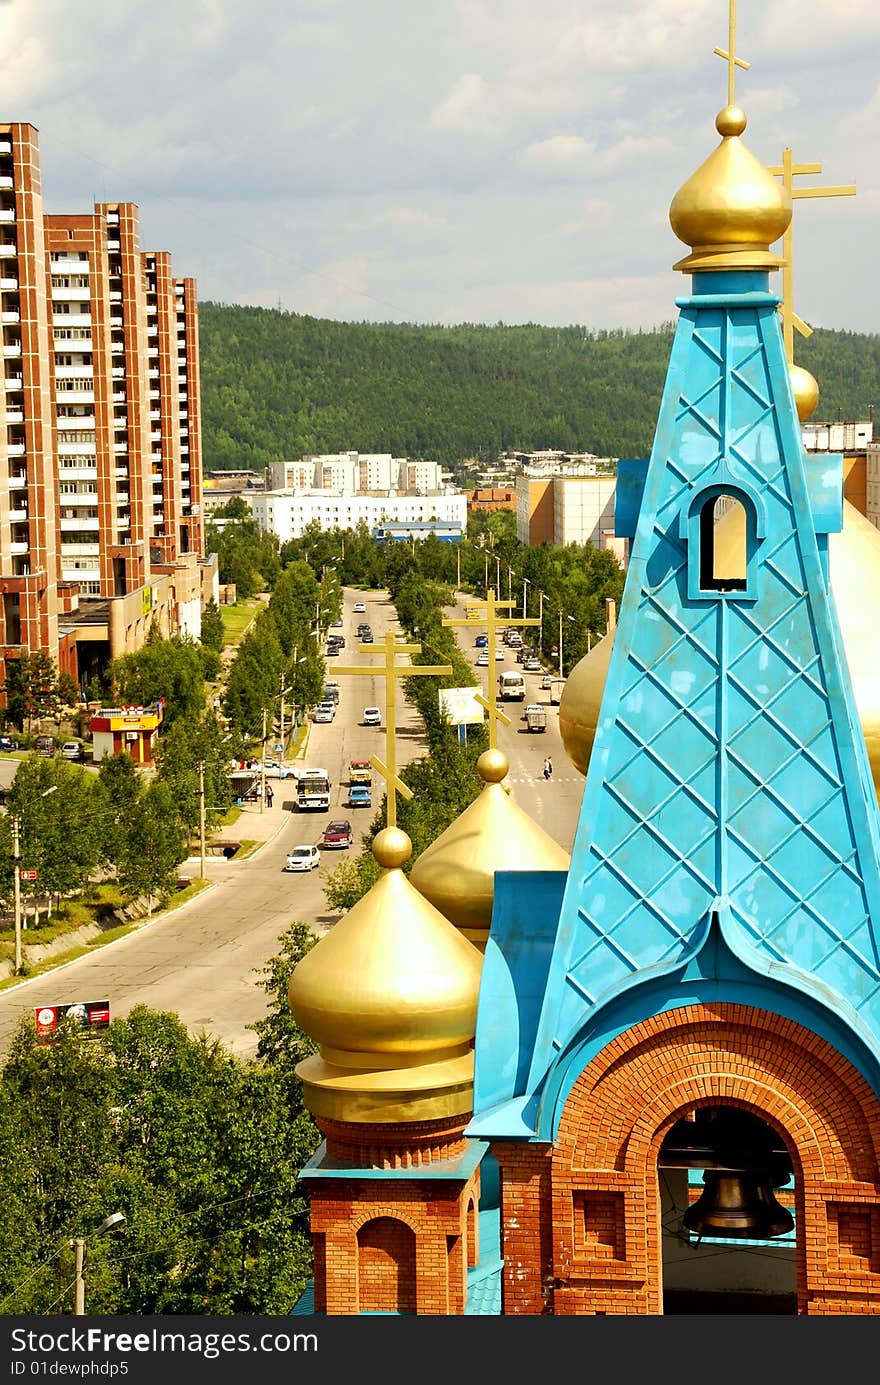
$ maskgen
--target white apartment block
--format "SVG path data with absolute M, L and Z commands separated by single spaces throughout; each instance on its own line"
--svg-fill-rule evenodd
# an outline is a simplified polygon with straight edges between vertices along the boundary
M 322 530 L 354 530 L 362 521 L 371 529 L 384 522 L 422 522 L 434 519 L 447 523 L 459 524 L 465 530 L 467 519 L 467 497 L 465 492 L 439 491 L 429 495 L 407 494 L 367 494 L 319 493 L 279 489 L 243 494 L 261 530 L 275 534 L 281 543 L 301 537 L 308 525 L 316 522 Z
M 343 453 L 305 456 L 297 461 L 273 463 L 267 468 L 267 490 L 310 489 L 333 491 L 343 494 L 362 494 L 376 491 L 427 494 L 439 491 L 443 484 L 442 467 L 436 462 L 412 461 L 387 454 L 361 454 L 355 450 Z

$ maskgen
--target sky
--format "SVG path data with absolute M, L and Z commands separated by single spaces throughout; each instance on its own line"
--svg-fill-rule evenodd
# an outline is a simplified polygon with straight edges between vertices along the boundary
M 687 252 L 668 226 L 668 207 L 677 189 L 717 146 L 714 116 L 727 102 L 728 66 L 712 49 L 728 44 L 728 0 L 149 0 L 0 0 L 1 120 L 30 122 L 39 129 L 46 212 L 88 212 L 95 200 L 134 201 L 140 208 L 143 249 L 170 250 L 175 275 L 196 278 L 199 299 L 261 306 L 341 320 L 577 324 L 593 329 L 648 329 L 676 318 L 675 300 L 691 283 L 671 266 Z M 738 0 L 736 50 L 749 69 L 736 71 L 736 99 L 749 116 L 744 142 L 764 163 L 777 164 L 790 146 L 796 163 L 821 163 L 821 174 L 799 177 L 798 188 L 856 185 L 855 196 L 798 199 L 794 205 L 794 310 L 811 327 L 880 332 L 877 255 L 880 221 L 880 3 L 866 0 Z

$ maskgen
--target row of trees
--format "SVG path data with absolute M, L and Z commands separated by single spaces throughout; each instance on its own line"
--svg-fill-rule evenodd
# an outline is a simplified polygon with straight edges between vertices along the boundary
M 314 1046 L 295 1026 L 287 1004 L 286 979 L 313 941 L 305 924 L 294 923 L 282 939 L 279 954 L 261 976 L 269 1000 L 267 1018 L 259 1022 L 256 1059 L 239 1060 L 206 1036 L 191 1036 L 175 1016 L 137 1007 L 99 1038 L 86 1042 L 64 1026 L 53 1045 L 38 1044 L 31 1024 L 22 1023 L 0 1078 L 0 1164 L 5 1178 L 0 1207 L 0 1313 L 44 1316 L 72 1310 L 74 1269 L 70 1238 L 91 1234 L 110 1211 L 126 1216 L 121 1236 L 90 1240 L 86 1311 L 94 1315 L 289 1314 L 309 1278 L 311 1258 L 307 1208 L 298 1175 L 320 1138 L 303 1101 L 293 1066 Z

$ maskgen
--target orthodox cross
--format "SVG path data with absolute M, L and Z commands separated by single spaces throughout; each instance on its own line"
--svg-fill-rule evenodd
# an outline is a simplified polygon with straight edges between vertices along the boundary
M 783 300 L 779 310 L 783 321 L 783 337 L 787 360 L 790 366 L 794 361 L 793 336 L 795 327 L 804 338 L 812 335 L 812 329 L 798 317 L 793 308 L 793 249 L 792 221 L 783 236 Z M 794 164 L 791 149 L 786 147 L 783 152 L 783 164 L 768 168 L 771 173 L 780 177 L 791 199 L 855 195 L 856 185 L 844 185 L 824 187 L 793 188 L 793 176 L 822 173 L 822 163 Z
M 465 626 L 485 628 L 488 636 L 488 659 L 486 696 L 476 694 L 475 701 L 487 711 L 489 720 L 489 745 L 494 749 L 497 745 L 497 722 L 510 726 L 511 719 L 498 709 L 495 698 L 488 698 L 488 682 L 495 674 L 489 671 L 495 669 L 498 630 L 500 625 L 533 626 L 542 624 L 539 618 L 507 617 L 504 622 L 498 621 L 498 612 L 509 611 L 516 605 L 513 601 L 496 601 L 494 589 L 489 588 L 484 602 L 478 603 L 484 607 L 483 611 L 463 619 L 442 618 L 443 627 Z
M 715 47 L 713 52 L 728 62 L 728 106 L 735 105 L 735 68 L 739 67 L 744 70 L 748 70 L 751 64 L 735 56 L 735 31 L 736 23 L 735 0 L 729 0 L 729 32 L 728 51 Z
M 385 763 L 376 756 L 370 756 L 370 764 L 386 781 L 386 826 L 396 826 L 397 816 L 397 794 L 408 800 L 413 797 L 412 790 L 397 776 L 395 737 L 397 727 L 395 678 L 425 675 L 439 676 L 452 673 L 451 665 L 431 666 L 427 665 L 397 664 L 394 657 L 398 654 L 412 654 L 421 652 L 421 644 L 398 643 L 392 630 L 388 629 L 385 636 L 384 646 L 360 643 L 359 650 L 366 653 L 384 652 L 386 693 L 385 702 Z M 381 666 L 337 666 L 334 671 L 339 674 L 376 676 Z

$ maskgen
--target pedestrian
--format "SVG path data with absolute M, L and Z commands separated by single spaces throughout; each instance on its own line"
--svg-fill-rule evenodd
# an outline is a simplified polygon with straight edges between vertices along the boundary
M 273 791 L 271 785 L 267 785 L 266 790 L 266 799 L 268 808 L 272 809 L 273 797 Z
M 543 775 L 546 781 L 552 777 L 553 768 L 552 770 L 552 762 L 549 756 L 544 760 Z

